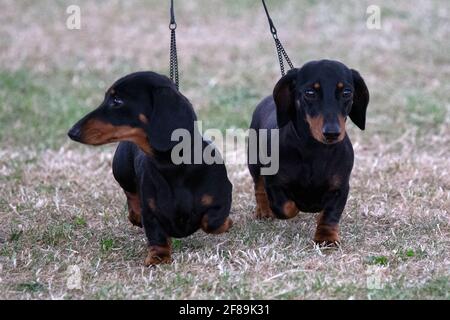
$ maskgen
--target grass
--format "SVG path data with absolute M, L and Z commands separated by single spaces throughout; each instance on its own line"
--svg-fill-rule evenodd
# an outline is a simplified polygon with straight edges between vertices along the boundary
M 337 250 L 317 250 L 311 241 L 315 226 L 315 214 L 302 214 L 290 221 L 255 221 L 252 217 L 254 202 L 250 177 L 244 165 L 232 165 L 227 168 L 234 187 L 232 214 L 235 225 L 228 235 L 210 236 L 199 231 L 190 237 L 173 240 L 173 264 L 149 268 L 142 267 L 146 253 L 144 233 L 128 223 L 124 196 L 110 173 L 114 146 L 86 147 L 69 142 L 65 132 L 79 118 L 100 103 L 105 89 L 120 76 L 136 70 L 154 70 L 166 74 L 168 54 L 167 9 L 157 1 L 106 1 L 101 7 L 93 2 L 79 1 L 82 11 L 82 31 L 69 31 L 64 27 L 67 1 L 6 1 L 2 6 L 0 20 L 0 52 L 0 299 L 191 299 L 213 298 L 236 299 L 449 299 L 450 257 L 449 253 L 450 219 L 450 81 L 449 5 L 442 1 L 422 1 L 411 8 L 407 1 L 381 1 L 382 30 L 368 30 L 365 26 L 365 10 L 371 1 L 325 2 L 306 0 L 268 2 L 281 39 L 292 60 L 300 64 L 304 61 L 325 57 L 337 59 L 358 70 L 366 80 L 371 94 L 366 131 L 362 132 L 350 124 L 348 130 L 353 142 L 356 156 L 350 195 L 342 220 L 342 246 Z M 276 56 L 263 11 L 257 1 L 198 1 L 177 3 L 179 53 L 182 91 L 192 102 L 205 128 L 247 128 L 253 109 L 260 99 L 270 94 L 279 74 Z M 73 265 L 81 269 L 81 289 L 72 290 L 67 287 L 68 272 Z
M 43 285 L 41 283 L 34 281 L 36 282 L 29 282 L 19 283 L 17 286 L 17 290 L 20 291 L 24 292 L 35 293 L 41 291 L 42 291 L 45 289 Z
M 388 262 L 388 258 L 385 256 L 369 256 L 368 259 L 368 264 L 375 265 L 387 266 L 389 261 Z
M 259 101 L 260 94 L 252 88 L 241 86 L 240 87 L 218 90 L 214 99 L 210 104 L 208 108 L 201 109 L 199 113 L 199 119 L 203 121 L 205 129 L 210 128 L 218 128 L 224 130 L 228 128 L 248 128 L 250 124 L 250 119 L 251 111 Z
M 408 95 L 407 98 L 406 110 L 407 114 L 407 120 L 411 125 L 415 125 L 423 130 L 431 128 L 444 123 L 446 114 L 447 113 L 446 106 L 442 104 L 439 100 L 432 96 L 414 95 Z

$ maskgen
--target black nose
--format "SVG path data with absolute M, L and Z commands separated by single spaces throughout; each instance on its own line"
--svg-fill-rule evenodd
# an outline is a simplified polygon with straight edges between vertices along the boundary
M 79 127 L 78 126 L 74 126 L 68 133 L 68 135 L 70 138 L 71 139 L 78 142 L 81 140 L 81 131 Z
M 322 132 L 327 141 L 331 142 L 337 140 L 341 133 L 340 128 L 338 124 L 325 124 L 323 127 Z

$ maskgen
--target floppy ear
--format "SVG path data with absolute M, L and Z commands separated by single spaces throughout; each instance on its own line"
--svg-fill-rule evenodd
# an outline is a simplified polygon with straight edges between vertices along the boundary
M 273 93 L 273 97 L 276 105 L 277 113 L 277 119 L 278 127 L 280 128 L 286 125 L 289 121 L 295 117 L 294 95 L 295 79 L 297 75 L 298 69 L 291 69 L 286 75 L 281 78 L 275 86 Z
M 355 90 L 353 98 L 353 102 L 349 116 L 354 123 L 362 130 L 366 129 L 365 128 L 366 116 L 366 112 L 369 101 L 369 92 L 364 80 L 360 75 L 358 71 L 351 69 L 352 74 L 353 78 L 354 88 Z
M 151 146 L 157 150 L 163 151 L 167 151 L 174 147 L 179 142 L 175 141 L 171 141 L 171 136 L 173 131 L 180 128 L 187 129 L 192 135 L 194 128 L 194 121 L 196 121 L 196 115 L 189 101 L 180 93 L 173 88 L 169 87 L 161 87 L 157 88 L 154 88 L 152 93 L 153 97 L 153 110 L 149 122 L 145 127 Z

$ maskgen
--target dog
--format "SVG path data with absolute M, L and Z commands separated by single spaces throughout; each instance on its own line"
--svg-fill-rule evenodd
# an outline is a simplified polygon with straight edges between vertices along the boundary
M 130 223 L 143 228 L 148 241 L 148 254 L 144 262 L 146 266 L 172 262 L 171 237 L 182 238 L 190 235 L 201 228 L 207 233 L 216 234 L 228 231 L 233 223 L 229 216 L 231 205 L 232 187 L 224 164 L 198 164 L 186 163 L 176 164 L 172 161 L 171 152 L 177 142 L 171 140 L 172 132 L 177 129 L 184 129 L 194 136 L 196 115 L 191 104 L 178 90 L 169 78 L 153 72 L 137 72 L 121 78 L 108 89 L 100 106 L 76 123 L 68 133 L 70 139 L 84 144 L 97 146 L 115 142 L 120 142 L 115 153 L 112 166 L 113 175 L 126 195 Z M 212 146 L 209 141 L 202 139 L 202 149 Z
M 364 80 L 358 72 L 337 61 L 329 60 L 309 61 L 300 68 L 294 68 L 279 80 L 273 91 L 273 95 L 263 99 L 255 109 L 250 127 L 255 130 L 264 129 L 279 129 L 279 171 L 273 175 L 261 175 L 262 161 L 247 165 L 254 182 L 256 204 L 256 217 L 260 219 L 267 218 L 289 219 L 295 217 L 299 211 L 314 213 L 320 212 L 314 237 L 314 242 L 322 246 L 332 246 L 340 244 L 339 222 L 346 203 L 349 191 L 349 181 L 354 161 L 354 154 L 352 145 L 345 128 L 347 116 L 362 130 L 365 130 L 366 112 L 369 101 L 369 92 Z M 273 143 L 270 133 L 267 144 Z

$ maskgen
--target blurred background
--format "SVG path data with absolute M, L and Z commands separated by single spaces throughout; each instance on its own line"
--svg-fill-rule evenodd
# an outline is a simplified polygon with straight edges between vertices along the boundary
M 169 62 L 169 0 L 104 0 L 98 1 L 54 0 L 0 0 L 0 288 L 0 297 L 189 298 L 195 297 L 250 298 L 425 298 L 448 297 L 449 288 L 450 134 L 450 3 L 444 0 L 402 1 L 336 1 L 290 0 L 266 1 L 281 40 L 294 65 L 299 66 L 308 61 L 325 58 L 336 59 L 359 71 L 364 78 L 371 94 L 366 129 L 363 133 L 350 123 L 348 131 L 354 145 L 356 156 L 351 195 L 343 219 L 343 237 L 348 242 L 342 251 L 331 256 L 317 255 L 310 244 L 315 220 L 308 215 L 288 222 L 280 221 L 269 224 L 251 220 L 254 203 L 250 179 L 244 165 L 228 168 L 235 192 L 233 209 L 237 223 L 234 231 L 226 238 L 208 238 L 199 234 L 175 242 L 176 265 L 164 267 L 176 272 L 155 271 L 153 282 L 145 280 L 148 271 L 141 268 L 145 247 L 142 234 L 128 226 L 123 196 L 111 176 L 110 163 L 114 146 L 91 148 L 70 142 L 65 134 L 73 123 L 101 102 L 105 91 L 114 81 L 128 73 L 140 70 L 151 70 L 167 74 Z M 205 128 L 247 128 L 255 105 L 271 92 L 280 75 L 273 39 L 260 1 L 175 0 L 181 90 L 191 101 Z M 80 265 L 85 283 L 79 291 L 66 289 L 66 269 L 73 264 Z M 66 10 L 72 4 L 81 8 L 81 30 L 68 30 Z M 376 4 L 381 10 L 381 29 L 368 29 L 366 8 Z M 367 287 L 366 274 L 374 266 L 383 288 L 373 291 Z M 295 268 L 328 272 L 324 273 L 282 273 Z
M 35 145 L 56 147 L 62 143 L 65 130 L 82 114 L 98 105 L 104 92 L 117 78 L 136 70 L 153 70 L 167 75 L 169 48 L 169 1 L 50 1 L 2 0 L 0 58 L 0 71 L 2 104 L 0 140 L 3 144 L 31 142 Z M 372 92 L 372 103 L 369 109 L 368 126 L 372 134 L 391 140 L 409 130 L 434 129 L 445 121 L 448 108 L 449 46 L 449 28 L 448 5 L 446 1 L 419 1 L 412 9 L 408 1 L 374 3 L 370 1 L 284 1 L 267 2 L 285 48 L 296 66 L 313 59 L 330 58 L 339 60 L 360 71 Z M 181 90 L 193 103 L 203 120 L 213 127 L 247 127 L 252 109 L 259 99 L 271 93 L 273 85 L 279 79 L 279 69 L 274 46 L 260 1 L 200 1 L 176 1 L 178 42 L 181 78 Z M 68 30 L 66 8 L 73 3 L 81 8 L 81 30 Z M 373 3 L 381 8 L 381 29 L 368 30 L 366 8 Z

